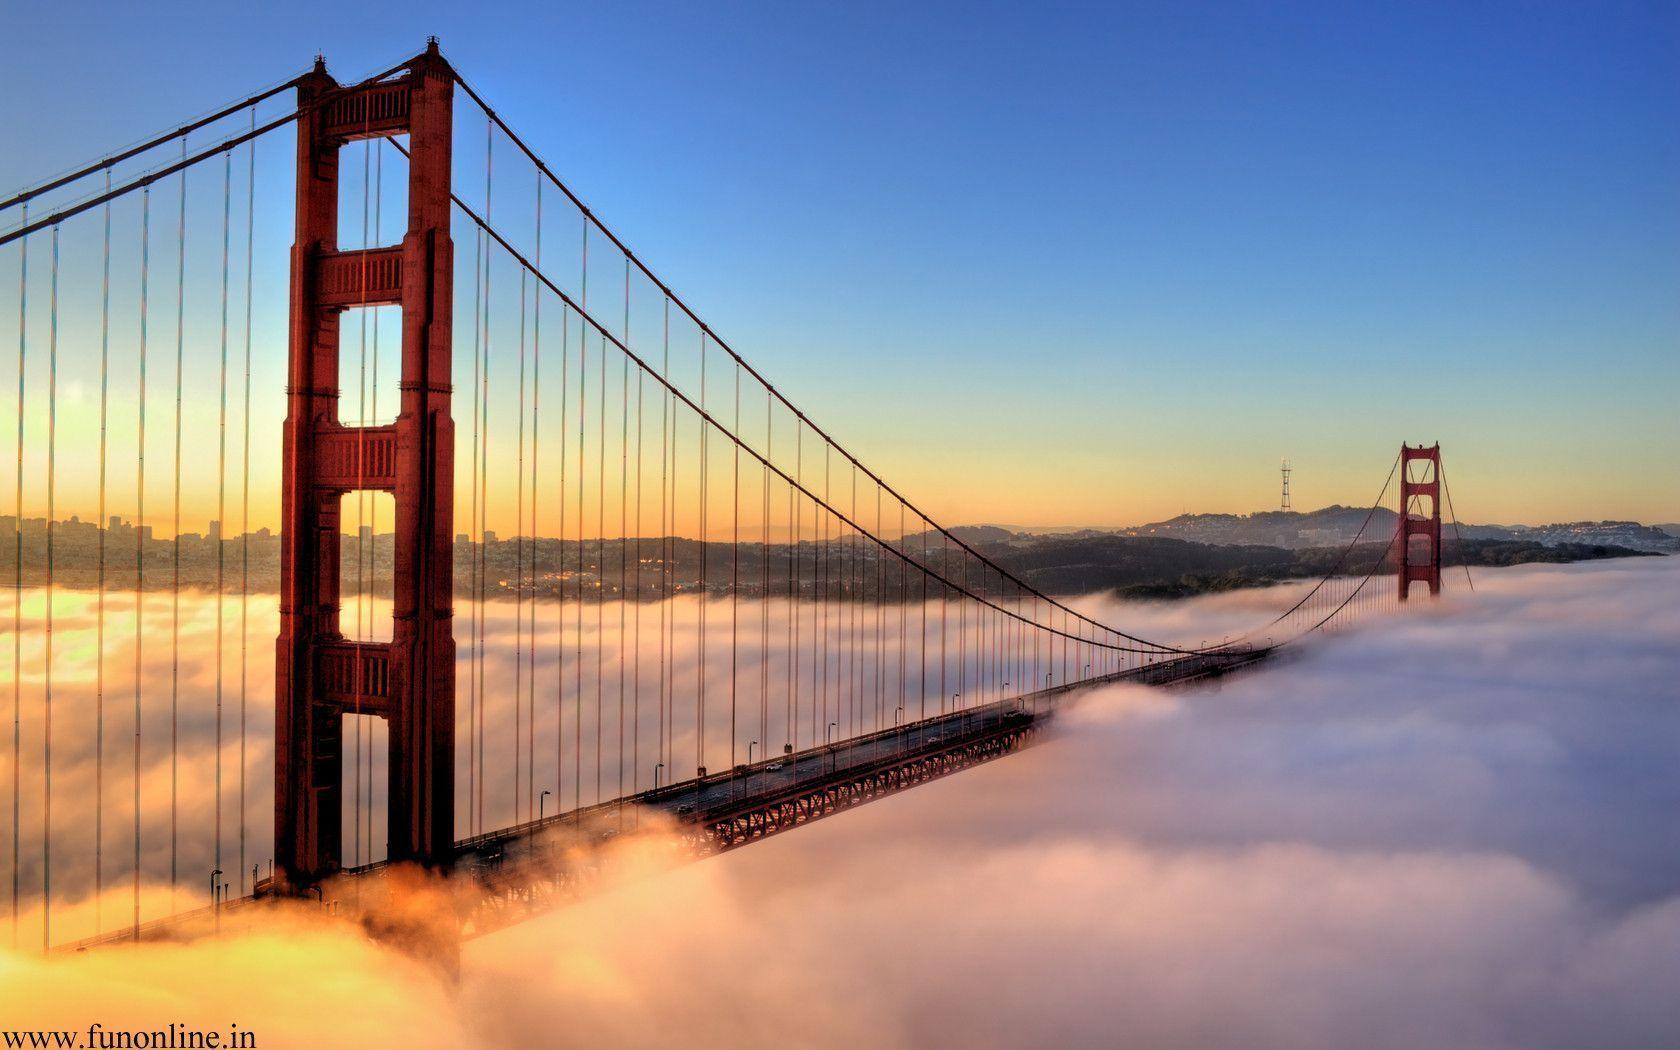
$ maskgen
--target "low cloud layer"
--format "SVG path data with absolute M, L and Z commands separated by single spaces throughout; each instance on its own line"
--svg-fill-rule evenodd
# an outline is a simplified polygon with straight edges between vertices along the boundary
M 507 1019 L 497 1038 L 551 1028 L 584 1045 L 654 1046 L 680 1031 L 702 1044 L 845 1046 L 1499 1047 L 1660 1046 L 1680 1025 L 1680 846 L 1672 833 L 1680 786 L 1673 759 L 1680 750 L 1680 561 L 1488 572 L 1476 591 L 1310 648 L 1292 661 L 1208 691 L 1105 690 L 1063 721 L 1052 742 L 1021 755 L 487 939 L 470 951 L 466 1002 L 479 1014 Z M 1182 625 L 1194 605 L 1140 611 Z
M 1291 660 L 1209 690 L 1104 689 L 1064 718 L 1043 746 L 720 858 L 636 880 L 583 904 L 470 943 L 457 989 L 333 928 L 44 963 L 22 956 L 0 956 L 0 1025 L 165 1015 L 209 1028 L 234 1020 L 272 1045 L 314 1045 L 353 1026 L 416 1045 L 741 1046 L 1604 1047 L 1664 1045 L 1680 1027 L 1680 848 L 1672 824 L 1680 802 L 1680 559 L 1484 572 L 1477 589 L 1308 647 Z M 1125 619 L 1179 632 L 1252 619 L 1250 595 L 1125 609 Z M 345 1010 L 319 1009 L 322 982 L 336 981 Z

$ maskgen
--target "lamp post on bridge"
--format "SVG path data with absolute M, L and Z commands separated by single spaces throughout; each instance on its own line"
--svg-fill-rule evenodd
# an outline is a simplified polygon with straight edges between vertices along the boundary
M 552 793 L 549 789 L 544 789 L 539 796 L 539 815 L 538 819 L 540 823 L 544 818 L 546 798 Z
M 749 742 L 748 755 L 748 776 L 751 776 L 751 769 L 753 761 L 754 748 L 758 745 L 758 741 L 754 740 Z M 747 776 L 741 778 L 743 796 L 747 795 Z
M 218 880 L 224 873 L 221 869 L 215 868 L 210 875 L 210 882 L 211 904 L 214 922 L 215 932 L 219 935 L 220 925 L 220 909 L 218 897 Z

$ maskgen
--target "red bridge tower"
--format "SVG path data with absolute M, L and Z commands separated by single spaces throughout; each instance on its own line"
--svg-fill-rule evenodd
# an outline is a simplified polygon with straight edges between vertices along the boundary
M 433 43 L 396 78 L 342 90 L 320 63 L 299 85 L 296 232 L 291 261 L 288 405 L 283 448 L 281 593 L 276 672 L 276 873 L 281 884 L 306 885 L 341 867 L 342 727 L 347 710 L 384 717 L 389 726 L 389 858 L 443 863 L 453 848 L 455 650 L 451 631 L 453 428 L 451 407 L 452 244 L 450 234 L 453 74 Z M 344 495 L 360 490 L 388 492 L 394 496 L 394 620 L 388 645 L 346 641 L 340 626 L 340 504 Z M 399 245 L 345 251 L 338 246 L 339 151 L 348 141 L 400 134 L 409 135 L 408 227 Z M 339 341 L 342 316 L 348 309 L 400 305 L 402 318 L 399 417 L 389 426 L 346 426 L 339 419 Z
M 1399 599 L 1405 601 L 1412 582 L 1427 582 L 1431 597 L 1439 595 L 1441 578 L 1440 445 L 1410 447 L 1403 443 L 1400 455 L 1400 512 L 1397 524 L 1396 555 Z

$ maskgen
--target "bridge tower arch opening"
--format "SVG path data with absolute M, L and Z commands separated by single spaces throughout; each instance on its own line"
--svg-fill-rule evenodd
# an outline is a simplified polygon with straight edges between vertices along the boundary
M 1431 597 L 1439 596 L 1441 583 L 1441 472 L 1440 445 L 1411 447 L 1403 443 L 1400 454 L 1400 511 L 1397 523 L 1396 550 L 1398 598 L 1405 601 L 1414 582 L 1427 583 Z
M 320 63 L 298 83 L 296 236 L 291 256 L 287 416 L 284 424 L 280 620 L 276 663 L 275 870 L 283 886 L 304 887 L 342 867 L 342 769 L 340 749 L 347 714 L 375 715 L 388 721 L 388 858 L 440 865 L 454 847 L 455 655 L 452 633 L 453 424 L 451 414 L 452 243 L 450 236 L 453 73 L 433 42 L 400 75 L 343 89 Z M 362 489 L 394 496 L 392 622 L 386 643 L 348 641 L 340 630 L 341 499 Z M 408 223 L 400 243 L 351 251 L 338 247 L 339 154 L 352 141 L 394 135 L 409 136 Z M 339 420 L 339 341 L 342 316 L 351 309 L 394 305 L 402 314 L 398 419 L 386 425 L 347 425 Z

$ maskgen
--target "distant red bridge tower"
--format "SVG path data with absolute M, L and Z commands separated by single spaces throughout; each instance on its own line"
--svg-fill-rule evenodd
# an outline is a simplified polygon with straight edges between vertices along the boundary
M 1427 582 L 1431 597 L 1439 595 L 1441 582 L 1441 481 L 1440 448 L 1438 443 L 1430 447 L 1402 445 L 1400 465 L 1401 484 L 1400 511 L 1397 523 L 1396 554 L 1399 600 L 1406 601 L 1412 582 Z
M 440 865 L 453 848 L 455 651 L 452 635 L 452 509 L 451 326 L 453 265 L 450 232 L 453 73 L 433 44 L 398 77 L 345 89 L 321 65 L 299 83 L 296 236 L 292 254 L 287 418 L 284 425 L 280 621 L 276 663 L 275 866 L 284 885 L 305 886 L 342 867 L 342 729 L 347 713 L 384 717 L 388 726 L 388 858 Z M 360 491 L 388 492 L 394 496 L 393 617 L 389 644 L 346 640 L 340 626 L 340 508 L 344 495 Z M 356 250 L 339 248 L 339 153 L 347 142 L 402 134 L 409 140 L 408 225 L 400 244 Z M 397 421 L 381 427 L 340 421 L 340 327 L 346 310 L 393 305 L 401 307 L 400 397 Z

